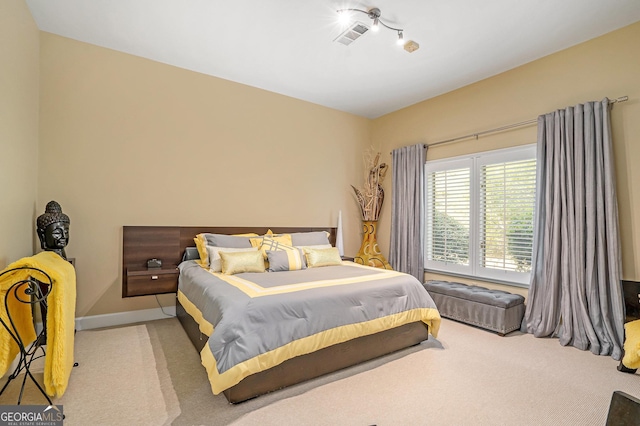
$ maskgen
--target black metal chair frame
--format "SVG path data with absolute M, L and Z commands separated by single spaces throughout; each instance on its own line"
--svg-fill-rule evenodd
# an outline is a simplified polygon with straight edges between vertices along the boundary
M 47 400 L 49 405 L 53 405 L 52 401 L 30 371 L 31 365 L 34 361 L 45 356 L 44 344 L 46 346 L 46 327 L 47 297 L 51 292 L 53 284 L 51 277 L 45 272 L 37 268 L 29 267 L 20 267 L 7 270 L 1 273 L 0 277 L 18 270 L 28 270 L 37 271 L 49 281 L 40 281 L 32 277 L 18 281 L 10 286 L 6 293 L 4 302 L 9 324 L 0 318 L 1 323 L 19 348 L 19 359 L 17 365 L 0 391 L 1 396 L 10 383 L 24 371 L 24 375 L 18 399 L 17 405 L 21 404 L 25 386 L 29 377 Z M 12 292 L 18 302 L 31 305 L 33 310 L 39 306 L 42 317 L 43 328 L 36 336 L 34 341 L 26 344 L 16 330 L 14 320 L 9 309 L 8 297 Z M 20 292 L 23 288 L 27 299 L 23 299 Z

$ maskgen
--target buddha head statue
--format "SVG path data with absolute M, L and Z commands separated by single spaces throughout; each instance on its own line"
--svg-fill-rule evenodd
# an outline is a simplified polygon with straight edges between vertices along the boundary
M 69 230 L 70 220 L 68 216 L 62 212 L 61 206 L 55 201 L 50 201 L 46 206 L 44 214 L 40 215 L 37 219 L 37 233 L 41 243 L 41 248 L 46 251 L 53 251 L 66 260 L 65 246 L 69 243 Z

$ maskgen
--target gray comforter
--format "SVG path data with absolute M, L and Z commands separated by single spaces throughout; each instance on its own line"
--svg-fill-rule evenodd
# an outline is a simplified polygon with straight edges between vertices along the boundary
M 423 321 L 428 325 L 431 333 L 436 335 L 440 320 L 435 304 L 420 282 L 410 275 L 366 267 L 347 262 L 342 265 L 283 272 L 245 273 L 231 276 L 211 273 L 192 260 L 180 264 L 179 298 L 187 310 L 200 325 L 201 330 L 210 336 L 202 354 L 203 362 L 208 371 L 214 393 L 218 393 L 250 374 L 270 367 L 290 358 L 355 337 L 352 333 L 369 334 L 415 321 Z

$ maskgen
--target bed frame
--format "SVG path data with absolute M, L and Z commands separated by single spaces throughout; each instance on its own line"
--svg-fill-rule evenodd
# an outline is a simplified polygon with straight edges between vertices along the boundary
M 351 366 L 418 344 L 428 338 L 428 328 L 423 322 L 413 322 L 399 327 L 334 345 L 306 355 L 295 357 L 265 371 L 248 376 L 239 383 L 223 392 L 229 402 L 236 403 Z M 164 257 L 169 261 L 179 262 L 186 247 L 194 246 L 193 237 L 199 233 L 239 234 L 254 232 L 260 235 L 265 234 L 269 228 L 265 227 L 125 227 L 124 231 L 129 240 L 138 235 L 154 236 L 152 240 L 156 249 L 161 246 L 165 247 Z M 176 298 L 176 315 L 196 349 L 200 351 L 206 343 L 208 337 L 200 332 L 198 325 Z M 326 231 L 330 234 L 329 240 L 335 246 L 336 228 L 303 227 L 271 227 L 274 233 Z M 151 253 L 149 245 L 141 245 L 136 251 L 135 259 L 145 259 L 156 256 L 155 252 Z M 127 249 L 126 244 L 123 248 L 123 268 L 126 268 L 125 253 L 134 251 L 132 246 Z

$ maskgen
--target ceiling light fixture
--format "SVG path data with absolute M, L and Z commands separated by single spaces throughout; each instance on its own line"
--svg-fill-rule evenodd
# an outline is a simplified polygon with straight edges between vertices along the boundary
M 378 31 L 379 27 L 383 26 L 393 31 L 396 31 L 398 35 L 398 39 L 397 44 L 402 46 L 404 43 L 403 33 L 403 29 L 397 28 L 392 27 L 386 24 L 380 19 L 381 15 L 381 12 L 379 8 L 372 8 L 368 10 L 365 10 L 353 8 L 348 8 L 344 9 L 336 10 L 339 16 L 339 20 L 344 23 L 349 23 L 349 12 L 358 12 L 366 14 L 373 22 L 371 29 L 374 32 Z
M 379 18 L 374 18 L 372 26 L 372 31 L 377 32 L 379 29 Z

